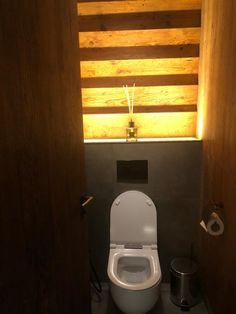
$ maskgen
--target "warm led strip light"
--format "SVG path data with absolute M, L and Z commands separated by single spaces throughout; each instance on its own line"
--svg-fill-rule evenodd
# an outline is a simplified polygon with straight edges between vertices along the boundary
M 188 141 L 186 142 L 195 141 L 201 141 L 201 140 L 195 137 L 175 137 L 177 138 L 172 137 L 170 138 L 138 138 L 138 141 L 136 141 L 140 143 L 149 142 L 181 142 Z M 124 139 L 85 139 L 84 142 L 85 144 L 94 143 L 126 143 L 126 140 Z

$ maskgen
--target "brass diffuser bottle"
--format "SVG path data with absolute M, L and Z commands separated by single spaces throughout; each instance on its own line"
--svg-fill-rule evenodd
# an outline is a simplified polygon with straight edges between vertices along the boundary
M 128 104 L 129 114 L 130 119 L 128 123 L 128 127 L 126 127 L 126 141 L 129 142 L 137 142 L 137 126 L 136 128 L 135 123 L 132 119 L 133 113 L 134 95 L 135 84 L 133 84 L 132 97 L 131 101 L 130 103 L 130 98 L 128 90 L 128 86 L 123 86 L 127 100 Z
M 135 127 L 135 124 L 131 119 L 128 124 L 128 127 L 126 129 L 126 141 L 129 142 L 137 142 L 137 127 Z

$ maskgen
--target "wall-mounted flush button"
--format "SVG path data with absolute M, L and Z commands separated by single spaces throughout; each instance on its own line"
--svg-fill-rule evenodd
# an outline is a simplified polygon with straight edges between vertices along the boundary
M 146 202 L 147 205 L 150 206 L 152 205 L 152 201 L 149 199 L 147 199 Z
M 124 183 L 143 184 L 147 184 L 148 182 L 148 161 L 146 160 L 117 160 L 117 182 Z
M 118 199 L 115 201 L 115 205 L 118 206 L 120 203 L 120 199 Z

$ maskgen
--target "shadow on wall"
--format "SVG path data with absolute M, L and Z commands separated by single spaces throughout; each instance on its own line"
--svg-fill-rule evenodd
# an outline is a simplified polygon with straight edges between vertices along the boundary
M 106 271 L 109 251 L 110 213 L 111 204 L 116 196 L 121 193 L 128 190 L 138 190 L 147 194 L 154 202 L 157 208 L 158 242 L 158 247 L 164 283 L 169 281 L 169 266 L 171 261 L 174 257 L 185 256 L 189 256 L 192 243 L 193 243 L 195 257 L 198 249 L 198 240 L 197 233 L 199 229 L 200 186 L 201 180 L 201 156 L 202 142 L 185 142 L 118 144 L 85 144 L 85 151 L 87 186 L 87 192 L 95 197 L 94 202 L 89 208 L 88 214 L 89 226 L 89 236 L 91 257 L 102 282 L 108 280 Z M 148 183 L 127 183 L 117 182 L 117 160 L 148 160 Z

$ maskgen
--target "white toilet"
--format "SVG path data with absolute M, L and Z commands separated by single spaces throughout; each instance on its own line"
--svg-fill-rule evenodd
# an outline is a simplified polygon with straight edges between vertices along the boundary
M 112 297 L 118 308 L 125 314 L 143 314 L 148 312 L 155 304 L 159 296 L 161 277 L 161 272 L 157 248 L 157 233 L 156 208 L 153 202 L 148 196 L 141 192 L 137 191 L 128 191 L 119 195 L 114 201 L 111 208 L 110 223 L 110 249 L 108 267 L 108 275 L 110 279 L 110 285 Z

